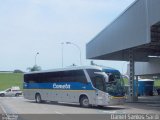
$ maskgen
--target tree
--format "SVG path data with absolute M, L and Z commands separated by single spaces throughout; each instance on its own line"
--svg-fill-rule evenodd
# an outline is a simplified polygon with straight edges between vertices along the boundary
M 23 73 L 23 71 L 18 69 L 16 69 L 12 72 L 15 73 Z
M 32 66 L 34 67 L 30 67 L 26 69 L 30 71 L 30 72 L 37 71 L 41 71 L 41 67 L 36 65 Z

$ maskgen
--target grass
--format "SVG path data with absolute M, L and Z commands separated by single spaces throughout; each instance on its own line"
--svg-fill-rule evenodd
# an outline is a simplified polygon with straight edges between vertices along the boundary
M 19 86 L 22 90 L 23 85 L 22 87 L 23 81 L 23 73 L 0 73 L 0 90 L 3 90 L 9 88 L 13 86 Z
M 154 83 L 154 86 L 159 87 L 160 87 L 160 80 L 156 80 Z
M 128 79 L 126 78 L 122 79 L 124 80 L 124 84 L 127 85 L 128 85 Z

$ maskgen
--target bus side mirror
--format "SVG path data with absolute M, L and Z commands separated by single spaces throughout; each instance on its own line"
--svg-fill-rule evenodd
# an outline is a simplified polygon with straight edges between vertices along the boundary
M 106 83 L 109 82 L 109 76 L 107 75 L 105 75 L 105 81 Z
M 108 80 L 108 82 L 114 82 L 115 80 L 115 79 L 114 75 L 109 75 Z

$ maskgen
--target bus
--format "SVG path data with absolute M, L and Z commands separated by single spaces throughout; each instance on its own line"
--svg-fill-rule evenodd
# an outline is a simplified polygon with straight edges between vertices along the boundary
M 119 71 L 110 68 L 95 66 L 85 66 L 81 67 L 73 67 L 69 68 L 57 69 L 53 70 L 36 72 L 26 73 L 24 75 L 24 82 L 23 86 L 24 90 L 24 98 L 31 100 L 35 100 L 38 104 L 39 103 L 47 101 L 55 101 L 61 103 L 61 102 L 70 103 L 77 103 L 79 104 L 83 107 L 89 107 L 90 105 L 95 106 L 107 106 L 112 105 L 123 104 L 125 101 L 124 87 L 124 83 Z

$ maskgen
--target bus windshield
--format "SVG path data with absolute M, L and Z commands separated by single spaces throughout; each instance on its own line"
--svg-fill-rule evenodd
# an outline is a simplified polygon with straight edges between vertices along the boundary
M 108 82 L 106 82 L 106 92 L 113 96 L 124 96 L 124 83 L 123 79 L 120 74 L 117 74 L 111 73 L 108 78 L 109 78 Z
M 100 70 L 87 70 L 93 85 L 95 88 L 107 93 L 108 93 L 113 96 L 124 96 L 124 83 L 122 78 L 120 74 L 121 73 L 111 72 L 110 73 L 103 71 L 103 72 Z M 105 72 L 105 76 L 104 74 Z M 109 77 L 106 77 L 107 76 Z

